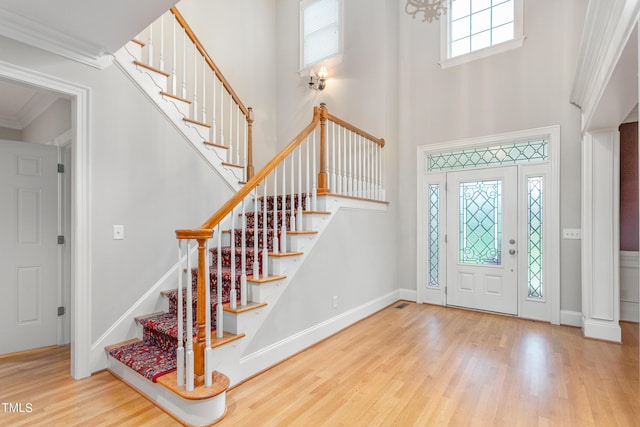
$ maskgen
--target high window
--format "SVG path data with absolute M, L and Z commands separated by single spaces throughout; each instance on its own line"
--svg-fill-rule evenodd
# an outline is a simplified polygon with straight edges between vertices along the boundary
M 342 0 L 301 0 L 300 5 L 301 47 L 301 61 L 300 68 L 305 69 L 319 62 L 332 58 L 339 58 L 342 52 Z
M 445 67 L 469 61 L 521 46 L 523 41 L 522 22 L 522 0 L 450 0 L 449 9 L 443 20 L 443 33 L 442 60 L 441 65 Z

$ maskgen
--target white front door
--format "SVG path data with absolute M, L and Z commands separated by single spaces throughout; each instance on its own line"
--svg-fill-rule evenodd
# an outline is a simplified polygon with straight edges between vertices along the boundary
M 58 269 L 57 258 L 57 147 L 6 141 L 0 141 L 0 326 L 0 354 L 8 353 L 57 344 Z
M 447 173 L 447 280 L 446 303 L 450 305 L 516 315 L 518 314 L 517 251 L 517 166 L 454 172 Z

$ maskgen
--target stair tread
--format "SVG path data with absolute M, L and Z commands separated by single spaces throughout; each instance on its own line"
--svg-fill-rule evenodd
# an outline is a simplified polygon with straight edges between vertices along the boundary
M 183 117 L 183 121 L 193 124 L 199 125 L 204 127 L 211 128 L 211 125 L 206 123 L 200 122 L 196 120 L 185 117 L 184 119 Z
M 302 252 L 281 252 L 277 253 L 269 253 L 269 256 L 276 257 L 288 257 L 299 256 L 305 254 Z
M 228 389 L 230 382 L 229 378 L 220 372 L 214 371 L 212 375 L 212 385 L 207 387 L 203 386 L 194 388 L 194 390 L 190 392 L 186 390 L 186 386 L 177 386 L 177 372 L 174 371 L 158 378 L 157 383 L 162 385 L 174 393 L 183 398 L 189 400 L 197 400 L 210 399 L 223 393 Z
M 209 141 L 206 141 L 202 142 L 206 145 L 207 145 L 219 148 L 226 149 L 227 149 L 228 151 L 229 147 L 219 144 Z
M 287 277 L 288 276 L 280 275 L 269 275 L 271 276 L 261 277 L 257 279 L 251 278 L 246 279 L 249 282 L 259 284 L 266 283 L 279 280 L 286 279 Z
M 145 42 L 142 41 L 136 38 L 132 39 L 131 41 L 141 46 L 142 47 L 144 47 L 146 45 Z
M 244 169 L 244 166 L 242 165 L 237 164 L 229 162 L 224 162 L 224 161 L 220 163 L 224 166 L 232 167 Z
M 191 101 L 178 96 L 165 91 L 161 91 L 160 94 L 185 103 L 187 104 L 191 104 L 193 102 Z
M 175 352 L 171 352 L 163 350 L 156 346 L 142 340 L 136 339 L 135 341 L 122 345 L 111 348 L 108 352 L 110 356 L 132 369 L 151 381 L 156 382 L 158 378 L 176 369 L 176 361 Z
M 246 336 L 244 333 L 237 334 L 233 334 L 229 332 L 223 331 L 223 338 L 217 338 L 216 334 L 212 332 L 211 337 L 211 348 L 215 348 L 240 339 Z
M 142 67 L 146 69 L 162 75 L 166 77 L 170 77 L 170 74 L 154 67 L 137 60 L 133 62 L 136 65 Z
M 238 305 L 235 309 L 230 307 L 230 303 L 223 304 L 223 310 L 226 312 L 237 314 L 246 312 L 261 308 L 267 305 L 267 302 L 260 303 L 252 302 L 248 302 L 247 305 L 242 306 Z

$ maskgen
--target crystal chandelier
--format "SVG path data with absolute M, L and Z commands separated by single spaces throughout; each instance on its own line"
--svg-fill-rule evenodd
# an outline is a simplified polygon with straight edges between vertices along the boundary
M 406 13 L 413 16 L 415 20 L 417 13 L 422 13 L 423 17 L 422 21 L 432 22 L 434 18 L 437 19 L 446 13 L 447 9 L 446 5 L 448 0 L 407 0 L 405 8 Z

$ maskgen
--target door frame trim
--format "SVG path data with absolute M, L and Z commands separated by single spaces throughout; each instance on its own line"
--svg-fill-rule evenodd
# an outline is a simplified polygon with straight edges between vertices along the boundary
M 91 88 L 4 61 L 0 61 L 0 77 L 57 92 L 69 98 L 72 104 L 72 141 L 71 228 L 71 305 L 70 311 L 71 321 L 71 376 L 75 379 L 91 376 L 89 360 L 91 333 L 91 273 L 90 200 L 91 177 L 90 170 L 90 130 L 89 125 Z
M 426 217 L 425 198 L 422 190 L 430 183 L 436 183 L 444 185 L 445 180 L 439 175 L 443 175 L 443 171 L 433 172 L 428 171 L 428 155 L 438 153 L 456 150 L 484 147 L 543 137 L 548 139 L 548 160 L 544 162 L 536 162 L 535 164 L 547 163 L 550 167 L 548 191 L 550 191 L 549 228 L 549 246 L 548 269 L 547 300 L 550 308 L 549 321 L 553 324 L 560 324 L 560 189 L 560 125 L 544 127 L 446 142 L 417 146 L 417 185 L 416 194 L 418 203 L 416 215 L 417 241 L 416 285 L 418 302 L 425 302 L 424 260 L 428 251 L 425 243 L 426 229 L 424 221 Z M 442 290 L 442 305 L 445 305 L 444 292 Z M 519 297 L 519 305 L 523 298 Z

